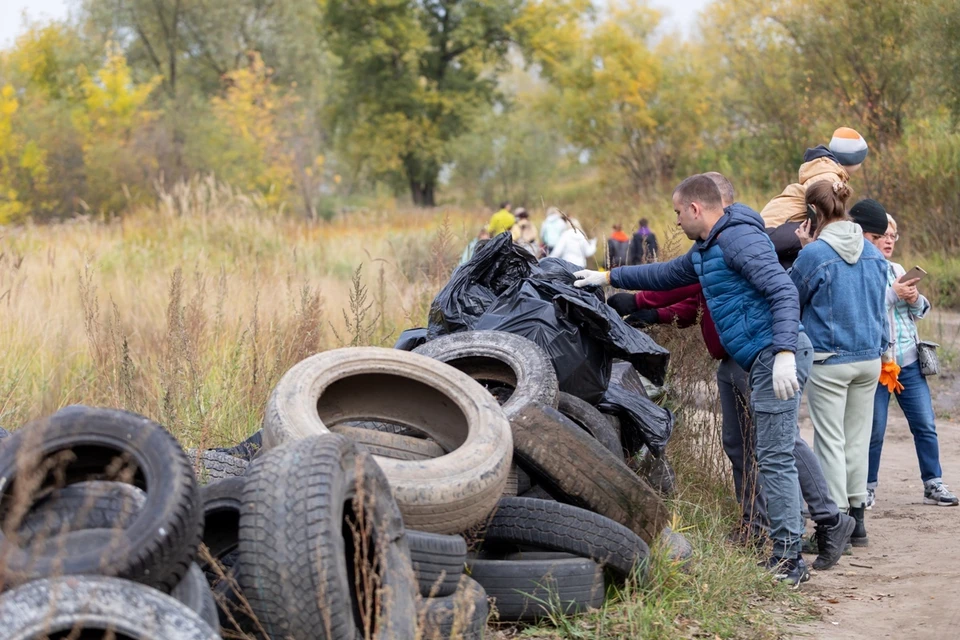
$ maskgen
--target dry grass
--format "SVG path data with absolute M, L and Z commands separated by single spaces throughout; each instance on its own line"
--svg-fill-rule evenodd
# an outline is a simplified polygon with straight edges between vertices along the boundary
M 176 187 L 162 195 L 159 205 L 111 222 L 77 220 L 66 224 L 0 229 L 0 381 L 0 424 L 10 429 L 72 403 L 124 408 L 146 415 L 169 428 L 186 448 L 234 444 L 258 428 L 269 391 L 288 368 L 311 353 L 344 345 L 391 345 L 402 329 L 425 325 L 429 301 L 447 280 L 464 245 L 487 218 L 490 212 L 358 210 L 321 223 L 292 219 L 208 179 Z M 712 389 L 713 365 L 704 353 L 698 330 L 667 330 L 660 335 L 674 351 L 673 388 L 677 389 L 678 427 L 670 450 L 686 489 L 674 504 L 681 517 L 675 524 L 695 543 L 698 568 L 685 574 L 660 555 L 652 567 L 653 582 L 627 585 L 600 613 L 573 619 L 558 616 L 552 625 L 522 632 L 529 636 L 580 638 L 717 636 L 763 638 L 777 636 L 776 616 L 766 610 L 794 606 L 751 561 L 725 547 L 721 541 L 733 519 L 715 412 L 692 409 L 697 389 Z M 594 210 L 572 211 L 594 235 L 602 237 L 612 222 L 647 217 L 665 240 L 674 221 L 666 197 L 646 206 L 608 202 Z M 675 253 L 685 246 L 676 239 L 669 246 Z M 500 630 L 496 637 L 513 637 L 517 632 Z

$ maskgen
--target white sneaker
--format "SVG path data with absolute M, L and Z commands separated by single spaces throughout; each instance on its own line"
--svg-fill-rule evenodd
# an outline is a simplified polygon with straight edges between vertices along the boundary
M 871 510 L 873 505 L 875 504 L 875 489 L 867 487 L 867 496 L 865 506 L 865 510 Z

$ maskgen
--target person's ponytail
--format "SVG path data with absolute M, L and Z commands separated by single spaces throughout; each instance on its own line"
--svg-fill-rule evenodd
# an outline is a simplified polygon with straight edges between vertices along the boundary
M 852 190 L 845 182 L 839 181 L 834 182 L 824 181 L 819 181 L 807 187 L 805 198 L 806 204 L 813 207 L 816 212 L 816 226 L 818 233 L 827 225 L 833 222 L 847 219 L 846 210 L 846 204 L 852 195 Z

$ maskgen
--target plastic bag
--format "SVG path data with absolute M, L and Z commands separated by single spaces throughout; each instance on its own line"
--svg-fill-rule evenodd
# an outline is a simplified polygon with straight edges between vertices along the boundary
M 477 322 L 475 328 L 504 331 L 525 337 L 539 345 L 549 356 L 557 373 L 559 389 L 593 403 L 601 399 L 609 377 L 612 358 L 608 356 L 603 344 L 593 338 L 567 317 L 551 296 L 543 296 L 531 280 L 526 280 L 509 289 Z
M 412 351 L 417 347 L 423 344 L 427 341 L 427 329 L 423 328 L 413 328 L 405 330 L 401 333 L 393 348 L 406 351 Z
M 536 259 L 526 250 L 514 244 L 510 232 L 505 232 L 481 244 L 472 259 L 456 269 L 448 282 L 431 303 L 427 333 L 427 341 L 443 335 L 473 329 L 476 322 L 506 289 L 530 275 L 536 267 Z
M 632 456 L 645 445 L 658 457 L 663 455 L 674 426 L 674 416 L 671 411 L 656 404 L 644 395 L 628 389 L 618 382 L 611 381 L 597 406 L 602 412 L 618 416 L 621 424 L 621 440 Z

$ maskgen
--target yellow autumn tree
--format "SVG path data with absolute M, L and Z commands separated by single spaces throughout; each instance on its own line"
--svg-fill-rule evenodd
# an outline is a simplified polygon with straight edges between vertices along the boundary
M 228 182 L 244 188 L 254 188 L 264 195 L 269 205 L 277 206 L 289 198 L 295 186 L 295 154 L 284 145 L 281 117 L 295 99 L 292 95 L 283 93 L 272 81 L 272 70 L 265 65 L 259 53 L 253 52 L 248 55 L 249 63 L 246 67 L 229 72 L 224 76 L 227 87 L 222 96 L 214 97 L 212 101 L 213 112 L 223 128 L 223 135 L 218 150 L 219 158 L 213 164 L 220 176 Z
M 13 127 L 13 120 L 19 108 L 19 104 L 13 87 L 8 84 L 0 87 L 0 224 L 5 224 L 18 220 L 23 214 L 25 210 L 24 204 L 20 201 L 15 182 L 15 159 L 19 156 L 20 146 L 20 140 L 14 136 Z
M 140 84 L 134 82 L 125 57 L 117 45 L 110 43 L 107 47 L 104 65 L 91 76 L 84 67 L 79 70 L 81 99 L 73 112 L 74 126 L 81 132 L 87 201 L 94 204 L 98 213 L 117 213 L 129 204 L 130 199 L 139 200 L 147 195 L 155 166 L 151 156 L 137 145 L 137 136 L 146 134 L 148 125 L 157 118 L 157 112 L 150 110 L 147 103 L 152 93 L 161 82 L 160 75 Z
M 660 20 L 659 14 L 639 0 L 610 1 L 603 18 L 589 29 L 579 27 L 569 19 L 550 24 L 545 16 L 536 38 L 531 39 L 530 58 L 539 64 L 556 91 L 548 97 L 550 110 L 556 114 L 570 140 L 602 164 L 616 166 L 638 189 L 650 185 L 662 178 L 671 177 L 679 159 L 697 150 L 703 120 L 708 112 L 707 92 L 695 91 L 701 69 L 686 63 L 682 56 L 671 55 L 667 45 L 654 50 L 649 43 Z

